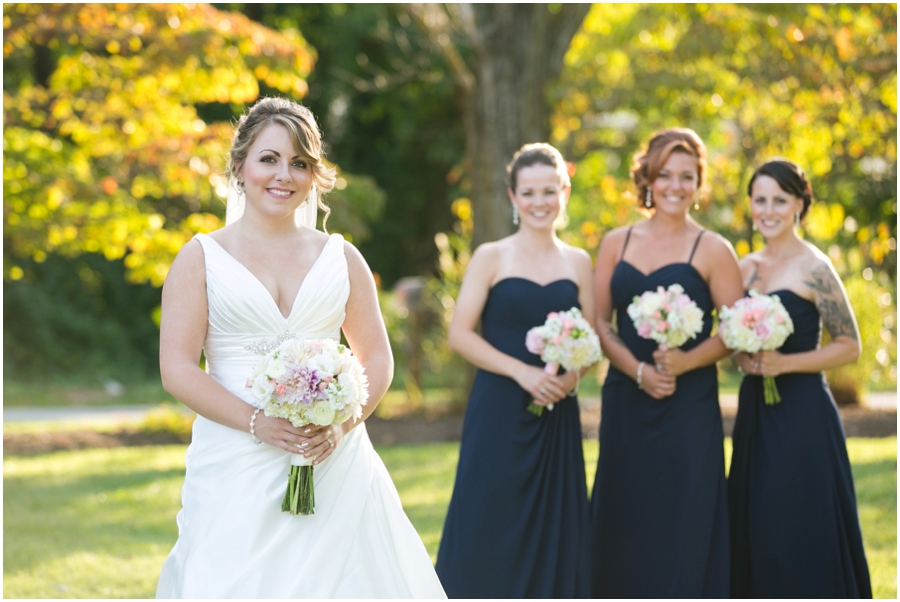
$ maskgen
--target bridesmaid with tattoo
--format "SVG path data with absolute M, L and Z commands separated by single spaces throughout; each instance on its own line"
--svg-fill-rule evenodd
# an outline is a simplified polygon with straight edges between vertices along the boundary
M 677 127 L 654 134 L 646 150 L 635 157 L 632 175 L 642 206 L 650 216 L 630 227 L 615 229 L 605 236 L 598 253 L 594 279 L 598 334 L 611 366 L 603 386 L 599 460 L 591 504 L 593 598 L 726 598 L 730 592 L 728 517 L 722 423 L 718 399 L 716 362 L 730 354 L 718 336 L 711 336 L 713 308 L 732 304 L 743 295 L 737 257 L 727 240 L 702 228 L 689 214 L 702 188 L 706 171 L 706 149 L 694 131 Z M 702 332 L 678 349 L 659 350 L 653 341 L 639 337 L 626 310 L 635 295 L 678 283 L 705 313 Z
M 799 237 L 796 229 L 812 201 L 812 189 L 802 170 L 790 161 L 770 160 L 757 169 L 748 186 L 753 224 L 766 239 L 766 247 L 743 258 L 740 266 L 746 289 L 778 295 L 793 320 L 794 331 L 780 350 L 736 355 L 736 361 L 746 375 L 742 383 L 733 438 L 734 449 L 728 483 L 732 553 L 732 596 L 740 598 L 871 598 L 872 593 L 858 516 L 852 476 L 840 416 L 822 371 L 857 361 L 861 351 L 857 325 L 842 284 L 827 256 Z M 765 405 L 762 376 L 774 376 L 782 401 L 773 405 Z M 819 347 L 822 323 L 833 339 L 825 347 Z

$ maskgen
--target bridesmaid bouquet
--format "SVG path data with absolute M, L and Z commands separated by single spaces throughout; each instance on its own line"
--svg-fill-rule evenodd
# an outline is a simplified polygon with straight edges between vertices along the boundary
M 290 340 L 284 342 L 260 360 L 246 386 L 252 389 L 252 395 L 267 416 L 287 419 L 296 427 L 310 424 L 325 426 L 340 424 L 352 417 L 362 417 L 362 407 L 368 399 L 367 379 L 361 364 L 348 348 L 331 339 L 307 340 Z M 297 514 L 309 515 L 314 513 L 313 459 L 291 453 L 291 465 L 287 488 L 282 505 L 282 511 Z
M 567 311 L 549 313 L 544 324 L 529 330 L 526 335 L 526 347 L 530 352 L 541 356 L 542 361 L 546 362 L 544 370 L 547 374 L 556 375 L 561 364 L 567 371 L 578 371 L 601 360 L 601 350 L 598 336 L 576 306 Z M 542 415 L 544 407 L 533 402 L 526 408 L 538 417 Z M 552 404 L 546 407 L 552 411 Z
M 763 295 L 752 289 L 747 297 L 741 298 L 731 307 L 722 307 L 719 313 L 720 329 L 723 342 L 730 349 L 750 353 L 775 350 L 781 347 L 794 329 L 790 316 L 777 295 Z M 763 379 L 764 384 L 765 404 L 772 405 L 781 401 L 774 378 L 766 375 Z
M 696 337 L 703 327 L 703 313 L 684 291 L 680 284 L 672 284 L 665 290 L 661 285 L 654 291 L 646 291 L 640 297 L 635 296 L 627 309 L 627 313 L 632 320 L 638 335 L 643 338 L 651 339 L 670 348 L 678 348 L 688 340 Z

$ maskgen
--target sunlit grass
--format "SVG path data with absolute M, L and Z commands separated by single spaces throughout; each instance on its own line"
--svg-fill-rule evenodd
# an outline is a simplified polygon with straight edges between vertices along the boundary
M 184 445 L 85 450 L 30 457 L 7 456 L 4 460 L 4 597 L 18 598 L 153 597 L 160 567 L 176 538 L 175 516 L 180 507 L 180 492 L 184 471 Z M 896 438 L 879 439 L 851 439 L 848 444 L 854 474 L 865 543 L 876 598 L 896 597 Z M 378 450 L 394 480 L 406 510 L 434 561 L 454 480 L 459 444 L 447 444 L 383 447 Z M 589 486 L 593 484 L 598 448 L 596 441 L 586 441 L 585 446 L 586 474 Z M 726 456 L 730 456 L 730 440 L 726 440 Z

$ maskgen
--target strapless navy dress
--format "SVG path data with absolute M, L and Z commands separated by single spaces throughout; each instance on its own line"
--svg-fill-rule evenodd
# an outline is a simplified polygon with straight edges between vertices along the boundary
M 592 496 L 592 593 L 596 598 L 723 598 L 729 595 L 729 539 L 722 422 L 719 405 L 716 368 L 713 364 L 678 376 L 674 395 L 657 401 L 638 388 L 634 380 L 611 366 L 602 389 L 599 460 Z M 637 294 L 678 283 L 704 313 L 703 331 L 680 348 L 687 351 L 710 337 L 713 303 L 707 284 L 691 263 L 699 237 L 686 263 L 672 263 L 646 275 L 621 258 L 614 271 L 610 283 L 619 336 L 638 360 L 652 365 L 656 342 L 639 337 L 626 310 Z
M 435 568 L 449 598 L 582 598 L 590 596 L 589 557 L 589 512 L 578 401 L 571 395 L 538 417 L 526 410 L 532 397 L 510 378 L 479 369 L 473 385 L 464 422 L 457 473 Z M 526 331 L 545 322 L 548 313 L 579 307 L 577 284 L 564 278 L 544 286 L 523 278 L 505 278 L 491 288 L 481 317 L 483 337 L 498 350 L 535 366 L 543 367 L 543 361 L 525 348 Z
M 835 402 L 823 373 L 792 373 L 775 377 L 782 402 L 766 406 L 761 376 L 747 375 L 742 382 L 733 437 L 734 448 L 728 483 L 732 545 L 732 596 L 743 598 L 872 598 L 870 577 L 862 540 L 850 464 L 846 448 L 845 436 Z M 816 305 L 788 290 L 775 291 L 792 318 L 794 330 L 779 351 L 783 353 L 797 353 L 817 349 L 821 334 L 821 320 Z

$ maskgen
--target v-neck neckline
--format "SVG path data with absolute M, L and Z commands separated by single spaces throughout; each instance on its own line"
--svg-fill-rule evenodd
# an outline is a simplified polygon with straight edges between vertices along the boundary
M 296 308 L 296 304 L 305 285 L 310 276 L 328 249 L 334 235 L 330 235 L 323 248 L 304 277 L 298 289 L 287 316 L 283 314 L 277 302 L 272 294 L 269 290 L 253 272 L 223 247 L 220 243 L 210 236 L 206 235 L 221 251 L 245 271 L 265 292 L 267 297 L 271 302 L 279 316 L 287 323 L 293 315 Z

